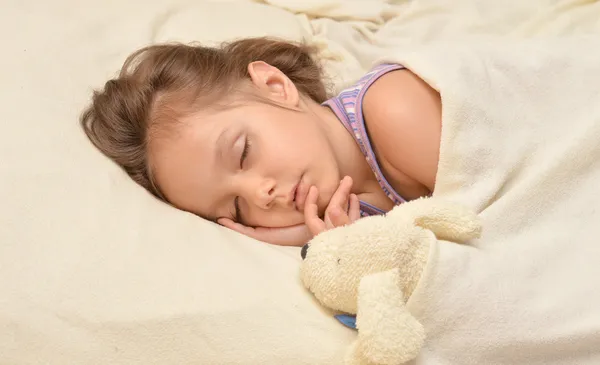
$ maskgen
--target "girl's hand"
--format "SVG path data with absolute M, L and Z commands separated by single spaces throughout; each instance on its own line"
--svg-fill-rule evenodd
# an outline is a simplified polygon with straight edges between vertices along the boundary
M 301 224 L 293 226 L 273 228 L 265 227 L 248 227 L 227 218 L 220 218 L 218 223 L 228 228 L 255 239 L 264 242 L 277 245 L 286 246 L 302 246 L 308 242 L 313 236 L 308 228 L 305 224 Z
M 260 241 L 272 244 L 284 246 L 302 246 L 312 239 L 316 235 L 327 230 L 352 223 L 360 218 L 360 207 L 358 197 L 354 194 L 350 194 L 353 181 L 350 177 L 345 177 L 340 183 L 340 185 L 334 194 L 325 212 L 324 220 L 319 219 L 317 202 L 318 196 L 318 191 L 316 187 L 312 186 L 309 191 L 304 207 L 305 224 L 301 224 L 293 226 L 272 228 L 268 227 L 248 227 L 227 218 L 219 218 L 218 223 L 228 228 Z
M 338 188 L 332 197 L 325 212 L 323 221 L 318 215 L 318 208 L 317 203 L 318 195 L 318 191 L 315 186 L 311 186 L 306 201 L 304 211 L 305 223 L 313 237 L 324 231 L 352 223 L 360 218 L 360 205 L 356 194 L 350 194 L 353 182 L 351 177 L 346 176 L 340 183 Z

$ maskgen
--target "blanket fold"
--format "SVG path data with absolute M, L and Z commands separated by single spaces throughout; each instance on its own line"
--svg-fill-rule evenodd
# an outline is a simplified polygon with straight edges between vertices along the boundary
M 559 40 L 538 39 L 513 43 L 449 43 L 426 46 L 407 53 L 389 53 L 377 63 L 398 62 L 416 73 L 440 92 L 443 106 L 440 161 L 434 196 L 457 201 L 478 211 L 484 223 L 483 237 L 473 246 L 461 246 L 442 241 L 419 286 L 409 301 L 409 308 L 425 327 L 428 338 L 425 348 L 414 364 L 440 365 L 521 364 L 535 365 L 600 364 L 600 293 L 597 289 L 600 275 L 600 118 L 600 54 L 595 37 L 578 37 Z

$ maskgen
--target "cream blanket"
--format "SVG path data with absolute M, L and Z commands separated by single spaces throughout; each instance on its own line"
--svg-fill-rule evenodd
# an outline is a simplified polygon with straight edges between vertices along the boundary
M 293 40 L 304 39 L 321 47 L 328 72 L 337 87 L 359 78 L 385 50 L 408 51 L 411 46 L 438 41 L 499 35 L 513 37 L 600 33 L 600 2 L 579 0 L 264 0 L 260 1 L 156 0 L 150 1 L 28 0 L 8 2 L 0 15 L 4 57 L 0 57 L 0 106 L 2 110 L 0 141 L 0 365 L 106 365 L 272 365 L 339 365 L 355 334 L 322 310 L 298 280 L 299 249 L 263 245 L 155 201 L 89 144 L 76 121 L 93 88 L 112 77 L 130 51 L 149 43 L 175 40 L 211 43 L 243 36 L 275 35 Z M 534 364 L 548 348 L 549 365 L 594 362 L 598 325 L 594 246 L 593 207 L 598 205 L 592 186 L 597 166 L 590 160 L 577 160 L 570 156 L 597 156 L 594 125 L 598 101 L 589 101 L 599 74 L 583 71 L 596 69 L 597 43 L 583 50 L 561 45 L 552 61 L 530 47 L 464 51 L 464 46 L 402 54 L 392 57 L 407 64 L 442 90 L 446 105 L 442 167 L 437 193 L 475 205 L 486 221 L 486 235 L 477 249 L 442 245 L 436 264 L 429 268 L 453 274 L 437 275 L 432 270 L 410 304 L 429 330 L 429 341 L 418 364 L 478 364 Z M 532 138 L 525 123 L 546 123 Z M 487 80 L 478 60 L 495 65 Z M 537 68 L 549 70 L 543 76 L 517 71 Z M 556 100 L 559 83 L 565 100 L 544 105 L 544 100 Z M 553 178 L 541 184 L 544 171 Z M 469 161 L 480 165 L 457 165 L 458 161 Z M 473 120 L 489 122 L 487 130 Z M 506 112 L 516 115 L 506 123 Z M 485 118 L 473 118 L 478 109 Z M 551 128 L 563 122 L 568 128 Z
M 440 160 L 435 196 L 465 203 L 478 211 L 484 222 L 483 237 L 473 247 L 442 243 L 433 257 L 419 286 L 409 301 L 410 309 L 424 325 L 428 334 L 427 345 L 415 364 L 441 365 L 522 364 L 600 364 L 600 241 L 600 57 L 598 37 L 558 40 L 533 40 L 516 43 L 472 43 L 438 45 L 389 56 L 381 60 L 399 62 L 423 78 L 442 94 L 443 122 Z

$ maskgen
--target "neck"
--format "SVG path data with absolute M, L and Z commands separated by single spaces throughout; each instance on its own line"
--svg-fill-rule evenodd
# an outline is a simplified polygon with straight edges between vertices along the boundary
M 329 107 L 314 104 L 314 112 L 322 122 L 323 128 L 326 134 L 334 152 L 340 175 L 340 180 L 345 176 L 350 176 L 353 180 L 352 193 L 357 194 L 373 193 L 380 188 L 372 171 L 357 143 L 354 138 L 335 114 Z

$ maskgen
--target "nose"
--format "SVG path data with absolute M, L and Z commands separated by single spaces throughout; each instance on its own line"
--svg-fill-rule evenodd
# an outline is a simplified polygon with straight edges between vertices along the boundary
M 275 199 L 275 188 L 276 184 L 274 180 L 270 179 L 260 179 L 257 183 L 252 194 L 254 203 L 259 207 L 263 209 L 269 209 Z
M 302 247 L 301 252 L 301 256 L 303 260 L 306 258 L 307 252 L 309 248 L 309 244 L 306 244 Z

